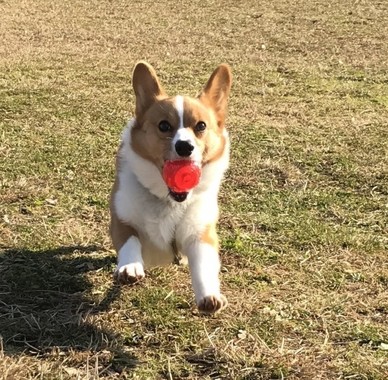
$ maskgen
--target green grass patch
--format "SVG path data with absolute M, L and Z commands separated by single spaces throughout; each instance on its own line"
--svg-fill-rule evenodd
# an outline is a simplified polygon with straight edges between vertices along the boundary
M 386 6 L 384 2 L 309 2 L 218 2 L 194 1 L 176 4 L 116 1 L 28 2 L 0 5 L 0 217 L 0 379 L 288 379 L 358 379 L 383 380 L 387 379 L 387 292 L 388 100 Z M 148 272 L 144 283 L 129 287 L 118 287 L 111 281 L 116 259 L 108 236 L 108 200 L 114 174 L 114 157 L 121 131 L 135 109 L 130 80 L 134 62 L 144 58 L 155 66 L 168 93 L 196 94 L 215 66 L 224 60 L 232 66 L 234 78 L 228 121 L 232 143 L 231 164 L 220 194 L 221 213 L 218 231 L 221 238 L 222 288 L 231 305 L 221 314 L 211 317 L 197 315 L 187 267 L 156 268 Z

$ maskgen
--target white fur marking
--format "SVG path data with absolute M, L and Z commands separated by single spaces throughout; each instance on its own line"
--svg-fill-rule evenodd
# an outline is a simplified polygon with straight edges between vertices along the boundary
M 179 129 L 178 129 L 174 137 L 174 143 L 178 141 L 179 140 L 184 141 L 188 141 L 192 144 L 195 144 L 191 130 L 192 129 L 186 128 L 181 128 Z
M 133 277 L 143 277 L 145 276 L 144 272 L 142 255 L 141 250 L 141 245 L 139 240 L 136 236 L 131 236 L 122 247 L 119 251 L 118 258 L 118 263 L 116 271 L 119 275 L 125 272 L 128 276 Z
M 184 123 L 184 96 L 176 96 L 175 101 L 175 107 L 177 111 L 179 118 L 179 127 L 172 141 L 172 150 L 174 153 L 172 159 L 176 159 L 181 158 L 176 153 L 175 149 L 175 145 L 177 141 L 186 141 L 190 143 L 190 144 L 194 146 L 194 150 L 189 158 L 198 163 L 200 163 L 202 159 L 200 151 L 197 146 L 194 137 L 192 130 L 189 128 L 185 128 Z
M 177 110 L 179 118 L 179 129 L 183 129 L 184 127 L 183 117 L 184 115 L 184 98 L 181 96 L 176 96 L 175 102 L 175 106 Z

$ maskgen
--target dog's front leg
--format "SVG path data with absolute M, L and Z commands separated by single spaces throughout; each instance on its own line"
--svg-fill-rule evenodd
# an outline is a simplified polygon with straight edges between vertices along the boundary
M 145 276 L 144 272 L 142 255 L 141 250 L 141 244 L 139 240 L 136 236 L 131 236 L 121 248 L 118 253 L 118 261 L 117 268 L 115 272 L 115 276 L 118 281 L 122 283 L 134 283 L 140 280 Z
M 220 293 L 220 283 L 219 279 L 220 263 L 218 252 L 218 240 L 214 225 L 207 229 L 205 234 L 198 239 L 192 240 L 185 244 L 184 251 L 188 258 L 192 281 L 194 291 L 197 305 L 200 312 L 210 314 L 219 311 L 227 306 L 227 299 Z
M 137 236 L 137 231 L 130 226 L 124 223 L 119 219 L 114 211 L 111 214 L 111 223 L 110 230 L 113 244 L 118 254 L 118 264 L 114 275 L 117 281 L 121 283 L 135 283 L 145 277 L 143 263 L 141 242 Z

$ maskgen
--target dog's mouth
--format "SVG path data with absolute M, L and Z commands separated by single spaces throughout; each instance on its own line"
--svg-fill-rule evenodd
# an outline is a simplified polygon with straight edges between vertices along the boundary
M 187 192 L 175 192 L 170 189 L 169 190 L 169 194 L 174 200 L 178 202 L 182 202 L 186 200 L 189 193 Z

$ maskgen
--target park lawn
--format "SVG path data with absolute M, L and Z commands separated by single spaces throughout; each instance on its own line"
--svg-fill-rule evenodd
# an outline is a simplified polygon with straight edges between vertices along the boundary
M 306 379 L 383 380 L 388 378 L 388 141 L 388 4 L 383 1 L 283 1 L 232 0 L 165 2 L 84 0 L 0 2 L 0 313 L 0 379 Z M 157 70 L 168 93 L 195 95 L 218 63 L 229 62 L 234 74 L 228 121 L 232 144 L 231 164 L 220 194 L 221 211 L 219 233 L 221 238 L 222 288 L 231 305 L 217 316 L 201 316 L 196 312 L 187 268 L 175 266 L 150 270 L 142 284 L 119 288 L 111 282 L 116 259 L 108 236 L 108 198 L 114 175 L 114 157 L 122 129 L 135 110 L 130 78 L 133 67 L 138 59 L 147 59 Z

